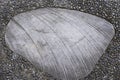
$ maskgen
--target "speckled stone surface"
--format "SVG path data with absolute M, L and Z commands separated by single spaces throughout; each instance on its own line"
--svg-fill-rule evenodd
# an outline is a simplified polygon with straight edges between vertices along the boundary
M 26 11 L 35 9 L 39 8 L 48 7 L 59 7 L 63 8 L 72 9 L 84 12 L 95 15 L 101 17 L 105 19 L 114 25 L 114 26 L 116 33 L 113 39 L 108 47 L 106 51 L 100 59 L 94 70 L 86 77 L 83 79 L 79 79 L 82 80 L 120 80 L 120 0 L 0 0 L 0 80 L 56 80 L 52 76 L 48 74 L 43 72 L 39 69 L 35 67 L 29 61 L 23 57 L 12 52 L 6 45 L 4 38 L 5 29 L 7 24 L 11 18 L 15 15 Z

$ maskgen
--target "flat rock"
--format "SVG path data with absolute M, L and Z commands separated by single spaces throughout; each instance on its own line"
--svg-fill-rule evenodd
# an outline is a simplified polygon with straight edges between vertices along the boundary
M 6 30 L 5 38 L 6 42 L 11 50 L 14 52 L 19 54 L 28 59 L 33 64 L 49 74 L 53 75 L 55 78 L 65 80 L 77 80 L 86 76 L 92 71 L 95 65 L 101 56 L 105 51 L 115 33 L 112 24 L 111 24 L 105 20 L 95 16 L 85 13 L 73 10 L 62 9 L 58 8 L 43 8 L 41 9 L 33 10 L 28 12 L 22 13 L 12 18 L 8 24 Z

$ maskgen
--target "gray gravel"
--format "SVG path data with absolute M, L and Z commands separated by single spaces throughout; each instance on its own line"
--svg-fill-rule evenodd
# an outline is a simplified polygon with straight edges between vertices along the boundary
M 106 51 L 100 59 L 98 63 L 99 64 L 96 64 L 95 68 L 88 76 L 83 79 L 79 79 L 82 80 L 120 80 L 120 0 L 0 0 L 0 80 L 56 80 L 52 76 L 48 74 L 43 72 L 39 69 L 35 67 L 27 60 L 23 57 L 19 55 L 12 52 L 6 45 L 4 38 L 5 29 L 7 24 L 12 17 L 22 12 L 39 8 L 48 7 L 58 7 L 70 9 L 73 9 L 88 13 L 101 17 L 105 19 L 114 25 L 114 26 L 116 33 L 113 39 L 108 47 Z

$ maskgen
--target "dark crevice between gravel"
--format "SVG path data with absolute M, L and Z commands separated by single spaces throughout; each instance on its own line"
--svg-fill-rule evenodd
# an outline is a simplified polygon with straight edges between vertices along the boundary
M 93 71 L 86 77 L 83 79 L 79 79 L 82 80 L 120 80 L 120 1 L 118 0 L 0 0 L 0 80 L 56 80 L 52 76 L 48 74 L 43 72 L 39 69 L 35 67 L 27 60 L 23 57 L 17 54 L 12 52 L 7 46 L 4 39 L 5 30 L 6 26 L 11 18 L 16 15 L 20 13 L 39 8 L 51 7 L 55 7 L 71 9 L 80 11 L 95 15 L 105 19 L 111 23 L 113 24 L 114 28 L 116 33 L 113 39 L 108 47 L 106 51 L 100 59 L 98 63 L 95 67 Z

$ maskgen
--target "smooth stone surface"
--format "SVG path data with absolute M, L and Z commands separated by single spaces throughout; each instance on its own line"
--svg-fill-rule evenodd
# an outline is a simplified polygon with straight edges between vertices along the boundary
M 56 8 L 45 8 L 41 9 L 35 10 L 32 11 L 23 13 L 16 16 L 10 21 L 7 27 L 6 32 L 5 38 L 6 42 L 10 48 L 12 50 L 16 53 L 17 53 L 25 57 L 31 62 L 37 66 L 44 71 L 50 74 L 59 79 L 66 80 L 77 80 L 86 76 L 92 71 L 95 65 L 99 59 L 101 55 L 102 55 L 109 44 L 114 35 L 114 30 L 112 25 L 108 22 L 98 17 L 88 14 L 77 11 L 64 9 Z

